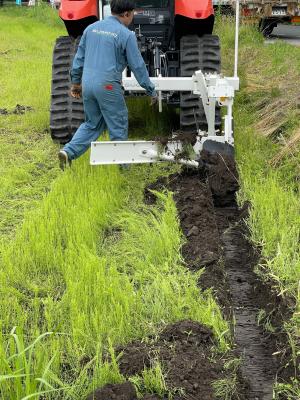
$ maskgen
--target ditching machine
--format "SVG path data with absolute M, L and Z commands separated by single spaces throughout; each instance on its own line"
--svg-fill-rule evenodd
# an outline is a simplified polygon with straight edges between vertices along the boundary
M 235 90 L 239 90 L 239 79 L 237 75 L 238 45 L 239 1 L 236 2 L 236 23 L 234 77 L 225 77 L 220 74 L 220 46 L 218 36 L 212 34 L 214 22 L 214 12 L 211 0 L 137 0 L 133 22 L 130 28 L 136 32 L 139 47 L 158 95 L 160 112 L 164 101 L 169 107 L 180 107 L 180 135 L 169 139 L 163 145 L 161 141 L 136 141 L 116 142 L 104 141 L 91 143 L 91 165 L 109 164 L 151 163 L 157 161 L 175 161 L 197 167 L 201 149 L 233 155 L 234 146 L 232 109 Z M 69 96 L 70 81 L 69 72 L 79 42 L 80 36 L 88 25 L 109 15 L 110 9 L 107 0 L 96 2 L 92 0 L 61 0 L 60 15 L 70 36 L 57 38 L 53 56 L 53 71 L 51 101 L 50 126 L 52 138 L 62 144 L 68 142 L 84 118 L 82 101 Z M 144 91 L 139 85 L 130 70 L 123 71 L 122 83 L 127 94 L 136 94 Z M 192 135 L 194 139 L 189 142 L 192 152 L 186 155 L 184 141 L 179 138 L 183 135 Z M 221 118 L 221 107 L 226 107 L 227 113 Z

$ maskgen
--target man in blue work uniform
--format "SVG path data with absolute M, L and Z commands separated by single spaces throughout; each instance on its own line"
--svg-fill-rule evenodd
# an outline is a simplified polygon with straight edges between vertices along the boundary
M 128 112 L 121 87 L 122 72 L 128 65 L 139 83 L 146 91 L 147 95 L 152 97 L 151 104 L 155 103 L 157 99 L 154 85 L 150 80 L 144 61 L 138 48 L 135 33 L 126 28 L 132 23 L 134 4 L 132 0 L 111 0 L 111 11 L 112 15 L 87 27 L 84 32 L 74 59 L 71 74 L 71 96 L 77 98 L 81 97 L 81 83 L 82 87 L 83 102 L 85 114 L 85 121 L 78 129 L 70 142 L 65 145 L 58 155 L 61 169 L 64 169 L 66 165 L 83 154 L 89 148 L 92 141 L 96 141 L 105 129 L 108 128 L 110 140 L 127 140 L 128 134 Z

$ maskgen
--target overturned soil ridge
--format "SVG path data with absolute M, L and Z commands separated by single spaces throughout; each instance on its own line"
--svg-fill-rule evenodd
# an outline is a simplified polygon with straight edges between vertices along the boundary
M 206 171 L 185 170 L 181 175 L 168 177 L 165 182 L 165 186 L 174 192 L 174 197 L 178 210 L 182 229 L 187 239 L 182 251 L 188 267 L 193 271 L 205 266 L 205 272 L 201 276 L 199 284 L 204 289 L 211 287 L 215 290 L 216 296 L 223 309 L 225 315 L 235 321 L 233 328 L 235 344 L 235 354 L 242 359 L 240 373 L 244 384 L 238 389 L 241 398 L 246 399 L 268 400 L 273 398 L 273 385 L 275 380 L 278 364 L 276 358 L 272 355 L 277 349 L 274 336 L 266 335 L 261 327 L 257 323 L 258 312 L 263 309 L 269 309 L 271 303 L 275 304 L 274 297 L 270 292 L 270 288 L 263 285 L 253 271 L 258 261 L 258 255 L 246 239 L 248 234 L 242 221 L 247 213 L 246 209 L 239 210 L 235 200 L 235 194 L 238 189 L 238 175 L 233 160 L 228 157 L 216 154 L 212 155 L 206 152 L 201 155 Z M 152 199 L 148 196 L 147 201 L 151 203 Z M 162 182 L 158 183 L 162 189 Z
M 193 399 L 198 400 L 198 399 L 209 400 L 213 398 L 212 382 L 221 377 L 222 369 L 222 363 L 218 359 L 213 359 L 212 348 L 214 344 L 214 337 L 212 331 L 208 328 L 195 321 L 185 320 L 168 325 L 159 336 L 159 338 L 148 343 L 136 341 L 122 348 L 118 349 L 123 354 L 120 360 L 120 371 L 124 376 L 129 377 L 134 375 L 141 374 L 144 368 L 149 368 L 157 359 L 161 362 L 167 372 L 166 381 L 167 387 L 174 390 L 173 400 Z M 151 399 L 160 399 L 161 397 L 155 396 Z
M 98 389 L 87 397 L 86 400 L 137 400 L 136 390 L 133 384 L 129 382 L 118 384 L 107 384 L 102 388 Z
M 216 344 L 212 331 L 208 328 L 197 322 L 189 320 L 184 320 L 166 326 L 157 339 L 150 338 L 147 342 L 135 341 L 125 346 L 116 349 L 116 354 L 121 355 L 119 362 L 120 371 L 126 379 L 136 375 L 141 375 L 144 369 L 154 366 L 156 361 L 160 362 L 167 373 L 165 380 L 166 386 L 172 390 L 173 400 L 193 399 L 194 400 L 210 400 L 214 398 L 212 383 L 214 381 L 222 376 L 222 362 L 213 355 L 212 348 Z M 108 400 L 112 399 L 125 400 L 137 400 L 137 395 L 134 387 L 128 380 L 126 383 L 115 385 L 107 385 L 97 390 L 85 399 L 88 400 Z M 162 397 L 154 393 L 149 393 L 144 396 L 143 400 L 151 400 L 168 399 L 167 393 Z
M 278 350 L 276 339 L 277 329 L 275 324 L 275 335 L 266 334 L 262 327 L 258 326 L 257 319 L 260 310 L 270 311 L 278 306 L 278 298 L 270 292 L 270 288 L 261 282 L 253 270 L 260 256 L 245 237 L 249 235 L 242 220 L 247 214 L 247 207 L 239 210 L 235 200 L 235 194 L 238 189 L 238 176 L 233 160 L 225 156 L 203 153 L 204 167 L 198 170 L 186 169 L 179 174 L 160 179 L 145 190 L 145 203 L 150 204 L 156 203 L 156 198 L 151 189 L 158 191 L 173 190 L 182 229 L 186 239 L 182 252 L 187 268 L 194 272 L 204 267 L 199 283 L 199 290 L 212 288 L 226 316 L 234 322 L 232 330 L 235 344 L 233 357 L 239 357 L 241 361 L 237 384 L 232 399 L 255 400 L 271 400 L 273 396 L 273 386 L 280 362 L 273 354 Z M 173 400 L 211 400 L 216 398 L 211 384 L 217 380 L 230 377 L 223 371 L 223 361 L 212 354 L 214 339 L 211 331 L 197 322 L 186 320 L 167 325 L 158 338 L 149 338 L 145 341 L 136 341 L 116 350 L 121 356 L 119 360 L 120 371 L 127 379 L 135 375 L 141 375 L 144 368 L 149 368 L 155 360 L 160 360 L 166 372 L 166 383 L 168 388 L 173 390 Z M 94 398 L 99 400 L 116 398 L 126 400 L 135 400 L 131 385 L 128 381 L 125 386 L 109 385 L 95 392 Z M 156 400 L 163 398 L 154 393 L 148 393 L 143 400 Z M 278 320 L 279 331 L 282 323 L 282 318 Z

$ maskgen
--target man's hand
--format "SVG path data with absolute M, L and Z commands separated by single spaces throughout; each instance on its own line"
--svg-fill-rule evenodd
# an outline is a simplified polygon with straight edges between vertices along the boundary
M 81 98 L 82 92 L 82 88 L 81 84 L 72 84 L 71 86 L 70 93 L 71 97 L 78 99 Z
M 151 95 L 151 99 L 150 106 L 152 107 L 158 104 L 158 96 L 156 95 L 152 96 Z

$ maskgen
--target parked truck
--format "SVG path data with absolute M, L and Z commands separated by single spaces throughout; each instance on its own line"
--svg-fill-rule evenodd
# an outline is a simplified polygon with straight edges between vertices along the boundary
M 241 14 L 244 19 L 253 19 L 258 22 L 259 28 L 262 33 L 266 37 L 270 36 L 274 28 L 280 23 L 292 24 L 293 23 L 300 23 L 300 4 L 299 0 L 242 0 L 240 5 L 241 9 Z

